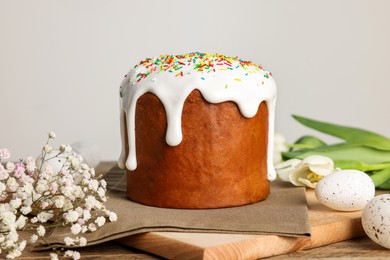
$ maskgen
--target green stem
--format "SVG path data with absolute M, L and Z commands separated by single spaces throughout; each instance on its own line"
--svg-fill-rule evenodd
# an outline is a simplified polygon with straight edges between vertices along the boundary
M 315 148 L 315 146 L 308 144 L 287 144 L 286 146 L 289 148 L 295 148 L 304 149 L 308 149 Z

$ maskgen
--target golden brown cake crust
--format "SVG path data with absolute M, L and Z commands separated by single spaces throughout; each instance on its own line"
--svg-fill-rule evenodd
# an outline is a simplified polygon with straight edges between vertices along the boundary
M 127 178 L 127 195 L 129 199 L 146 205 L 170 208 L 216 208 L 242 205 L 257 202 L 266 198 L 269 193 L 269 183 L 267 175 L 268 111 L 265 102 L 261 103 L 257 113 L 254 117 L 249 119 L 242 116 L 234 102 L 228 102 L 213 104 L 206 101 L 198 90 L 194 90 L 188 97 L 184 104 L 182 115 L 182 125 L 183 141 L 177 146 L 169 146 L 165 140 L 167 125 L 166 115 L 163 105 L 154 94 L 147 93 L 138 99 L 136 113 L 136 136 L 137 168 L 133 171 L 126 170 Z M 126 150 L 128 155 L 128 139 L 126 135 Z

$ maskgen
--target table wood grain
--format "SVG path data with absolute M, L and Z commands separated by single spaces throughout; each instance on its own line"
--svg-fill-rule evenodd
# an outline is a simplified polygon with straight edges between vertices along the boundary
M 284 259 L 289 258 L 302 259 L 325 258 L 350 259 L 354 258 L 361 259 L 390 259 L 390 250 L 382 247 L 376 244 L 367 237 L 363 237 L 357 238 L 329 245 L 308 250 L 299 251 L 294 253 L 271 257 L 266 259 Z M 83 259 L 162 259 L 157 256 L 132 248 L 128 247 L 112 241 L 98 245 L 78 249 Z M 27 247 L 22 256 L 18 259 L 28 260 L 45 259 L 49 259 L 49 255 L 50 251 L 32 252 Z M 97 172 L 105 174 L 116 164 L 114 162 L 103 162 L 97 168 Z

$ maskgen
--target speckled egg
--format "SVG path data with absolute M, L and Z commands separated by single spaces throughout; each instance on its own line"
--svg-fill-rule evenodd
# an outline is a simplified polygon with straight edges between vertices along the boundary
M 375 242 L 382 246 L 390 249 L 390 194 L 384 194 L 375 197 L 366 205 L 363 211 L 362 218 L 362 224 L 365 231 L 368 236 Z
M 353 211 L 363 209 L 368 202 L 375 196 L 375 187 L 373 182 L 369 176 L 363 172 L 356 170 L 339 170 L 326 176 L 317 183 L 315 190 L 316 198 L 324 205 L 335 210 L 346 211 Z

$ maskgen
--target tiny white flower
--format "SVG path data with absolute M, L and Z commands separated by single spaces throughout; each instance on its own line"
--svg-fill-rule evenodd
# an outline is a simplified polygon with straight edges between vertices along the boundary
M 9 202 L 11 207 L 14 209 L 17 209 L 21 206 L 22 202 L 20 198 L 16 198 L 14 199 L 13 199 Z
M 99 187 L 97 191 L 98 194 L 100 198 L 105 198 L 105 193 L 106 191 L 101 187 Z
M 80 161 L 78 157 L 77 156 L 73 156 L 70 158 L 70 162 L 73 169 L 78 169 L 78 167 L 80 163 Z
M 69 237 L 65 237 L 64 240 L 65 245 L 70 246 L 75 244 L 73 243 L 75 243 L 73 238 Z
M 16 227 L 17 229 L 21 229 L 25 226 L 28 219 L 28 218 L 22 215 L 20 215 L 16 222 Z
M 86 233 L 88 231 L 88 227 L 84 225 L 85 226 L 82 226 L 81 234 L 82 233 Z
M 94 196 L 90 195 L 88 195 L 85 200 L 87 208 L 92 208 L 96 206 L 98 202 Z
M 11 155 L 8 149 L 4 148 L 1 148 L 0 151 L 0 160 L 3 159 L 9 159 Z
M 42 194 L 46 191 L 50 189 L 49 188 L 48 181 L 46 180 L 39 180 L 36 186 L 36 191 L 41 194 Z
M 56 138 L 56 134 L 52 131 L 48 133 L 48 137 L 51 139 L 55 139 Z
M 84 237 L 80 237 L 79 246 L 83 247 L 87 245 L 87 239 Z
M 0 169 L 0 177 L 0 181 L 7 179 L 9 177 L 9 173 L 5 170 L 2 170 Z M 1 168 L 2 167 L 0 163 L 0 168 Z
M 0 196 L 6 189 L 6 185 L 2 182 L 0 182 Z
M 59 258 L 58 259 L 58 254 L 54 253 L 50 253 L 50 260 L 58 260 Z
M 65 148 L 65 152 L 69 152 L 68 153 L 72 151 L 72 147 L 70 145 L 66 145 Z
M 82 228 L 81 229 L 81 225 L 76 223 L 77 224 L 72 225 L 71 228 L 71 233 L 75 235 L 79 234 L 80 233 Z
M 324 156 L 318 155 L 312 155 L 303 159 L 301 163 L 297 165 L 295 169 L 290 172 L 289 177 L 291 183 L 297 186 L 304 186 L 312 188 L 315 188 L 317 182 L 334 171 L 334 163 L 332 159 Z
M 60 153 L 64 153 L 65 152 L 65 148 L 66 146 L 65 145 L 61 145 L 59 148 Z
M 33 209 L 29 206 L 25 206 L 20 209 L 20 210 L 23 215 L 25 215 L 29 214 L 32 210 Z
M 33 224 L 38 222 L 38 218 L 37 217 L 33 217 L 30 221 L 32 224 L 33 222 Z
M 83 171 L 82 176 L 84 178 L 84 182 L 87 178 L 87 180 L 91 178 L 91 175 L 89 171 Z
M 100 227 L 104 225 L 106 221 L 105 217 L 101 216 L 99 217 L 95 220 L 95 223 Z
M 31 160 L 28 160 L 27 165 L 26 163 L 26 167 L 27 171 L 32 172 L 36 169 L 36 166 L 35 161 Z
M 65 198 L 63 196 L 59 196 L 55 198 L 54 203 L 55 207 L 58 208 L 62 208 L 65 204 Z
M 79 218 L 79 214 L 76 212 L 78 211 L 70 210 L 66 213 L 65 212 L 65 216 L 64 216 L 67 221 L 71 223 L 75 222 Z
M 11 259 L 17 258 L 17 257 L 21 256 L 21 252 L 18 248 L 14 248 L 10 250 L 6 256 L 6 258 Z
M 85 221 L 89 221 L 87 220 L 91 219 L 91 214 L 89 210 L 85 209 L 83 212 L 83 218 Z
M 12 162 L 7 162 L 6 167 L 7 170 L 11 172 L 14 171 L 15 167 L 15 164 Z
M 32 184 L 33 183 L 27 183 L 23 186 L 23 190 L 27 193 L 30 194 L 35 192 L 34 188 Z M 25 203 L 22 204 L 26 205 Z
M 18 250 L 21 252 L 25 249 L 27 242 L 26 240 L 22 240 L 19 244 L 18 246 Z
M 62 208 L 63 211 L 68 211 L 68 210 L 73 208 L 73 205 L 71 201 L 69 200 L 71 199 L 66 198 L 64 201 L 64 206 Z
M 73 201 L 76 199 L 75 190 L 76 187 L 74 186 L 69 186 L 66 184 L 64 184 L 68 186 L 66 186 L 61 188 L 61 191 L 65 197 L 66 196 L 69 199 Z
M 44 223 L 51 219 L 54 215 L 54 214 L 47 212 L 40 212 L 37 216 L 39 222 Z
M 80 258 L 81 257 L 79 252 L 74 251 L 72 256 L 74 260 L 79 260 Z
M 46 229 L 41 225 L 40 224 L 37 228 L 37 232 L 38 236 L 44 236 L 46 232 Z
M 94 191 L 96 192 L 98 188 L 99 184 L 98 180 L 94 179 L 89 181 L 89 185 L 88 185 L 90 190 Z
M 100 179 L 100 185 L 105 189 L 106 189 L 107 183 L 103 178 L 101 181 Z
M 90 175 L 94 177 L 95 175 L 95 169 L 94 168 L 90 168 L 89 173 L 92 174 Z
M 81 207 L 77 207 L 75 210 L 75 212 L 76 210 L 80 217 L 83 213 L 83 209 Z
M 81 163 L 81 169 L 84 170 L 89 170 L 90 168 L 87 164 L 83 163 L 82 165 Z
M 108 216 L 110 221 L 113 222 L 117 221 L 118 218 L 116 213 L 111 211 L 108 211 Z
M 15 178 L 11 177 L 9 178 L 8 179 L 6 185 L 7 186 L 9 191 L 11 192 L 15 192 L 19 186 L 19 185 L 16 180 Z
M 43 151 L 47 153 L 50 153 L 51 152 L 53 148 L 49 145 L 45 145 L 43 148 Z
M 80 259 L 80 253 L 76 251 L 68 250 L 67 250 L 64 255 L 66 257 L 70 257 L 74 260 L 76 260 Z
M 2 213 L 2 217 L 1 219 L 4 224 L 4 225 L 9 226 L 14 224 L 16 220 L 16 217 L 14 213 L 9 211 L 7 211 Z
M 85 193 L 83 192 L 82 187 L 78 186 L 74 186 L 74 188 L 73 195 L 77 198 L 83 198 L 85 197 Z
M 33 234 L 30 239 L 31 244 L 32 243 L 34 243 L 38 240 L 38 236 L 35 234 Z
M 16 231 L 16 230 L 9 232 L 7 236 L 6 237 L 6 241 L 10 243 L 11 244 L 17 241 L 18 241 L 19 237 L 19 235 Z
M 95 224 L 91 223 L 88 225 L 88 229 L 92 232 L 96 231 L 97 229 Z

